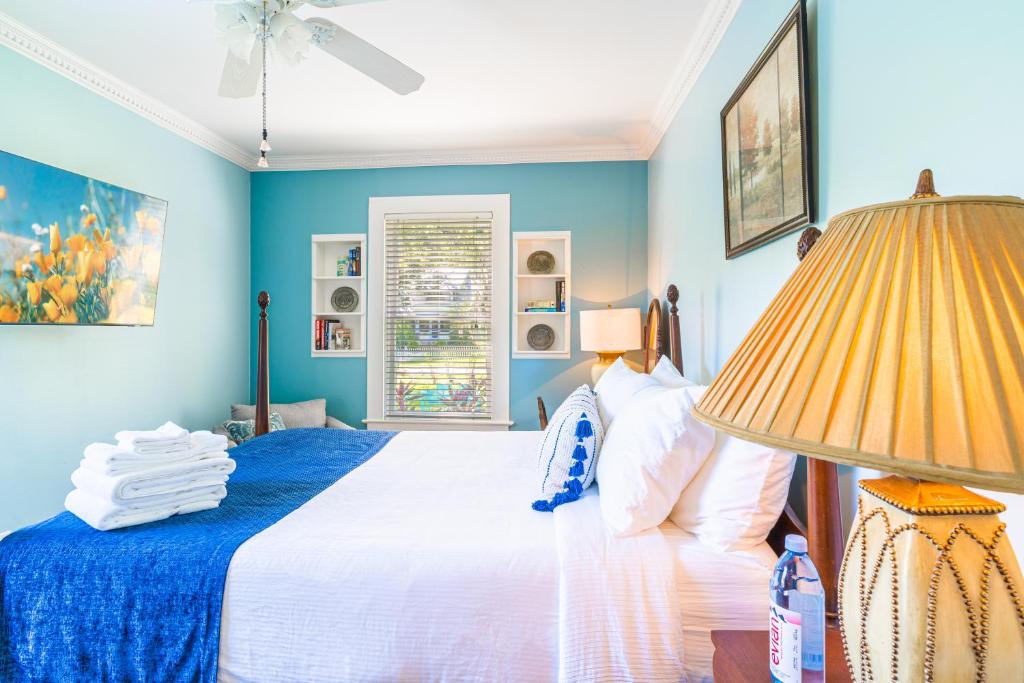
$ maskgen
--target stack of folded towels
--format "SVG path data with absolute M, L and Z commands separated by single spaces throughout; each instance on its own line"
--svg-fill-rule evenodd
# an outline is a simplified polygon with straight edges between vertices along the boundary
M 115 434 L 116 444 L 94 443 L 85 448 L 83 461 L 70 478 L 76 487 L 66 498 L 65 508 L 96 529 L 105 531 L 164 519 L 172 516 L 216 508 L 227 495 L 226 482 L 236 466 L 225 451 L 228 445 L 226 437 L 206 431 L 192 433 L 170 422 L 151 431 L 122 431 Z

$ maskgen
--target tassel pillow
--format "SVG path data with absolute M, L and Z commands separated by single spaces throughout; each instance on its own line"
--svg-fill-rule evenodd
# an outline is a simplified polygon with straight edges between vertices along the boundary
M 596 471 L 595 464 L 605 435 L 598 410 L 596 395 L 588 385 L 583 385 L 573 392 L 556 410 L 544 432 L 538 452 L 538 473 L 542 498 L 533 503 L 533 509 L 540 511 L 551 511 L 559 505 L 577 500 L 594 479 Z

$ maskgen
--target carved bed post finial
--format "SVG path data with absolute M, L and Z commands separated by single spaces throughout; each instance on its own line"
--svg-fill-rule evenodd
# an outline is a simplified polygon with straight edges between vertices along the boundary
M 679 291 L 676 285 L 670 284 L 667 290 L 667 299 L 670 305 L 669 314 L 669 330 L 670 358 L 680 374 L 684 373 L 681 352 L 681 345 L 679 321 L 677 304 L 679 297 Z
M 816 242 L 822 233 L 818 228 L 811 226 L 803 231 L 797 245 L 797 254 L 800 261 L 804 259 Z
M 270 302 L 269 294 L 265 291 L 261 291 L 258 296 L 257 301 L 260 308 L 260 314 L 258 322 L 258 340 L 255 417 L 255 435 L 259 436 L 269 432 L 269 374 L 268 351 L 268 331 L 267 308 Z
M 935 189 L 932 169 L 923 169 L 920 173 L 915 191 L 911 198 L 912 199 L 931 198 L 940 196 Z

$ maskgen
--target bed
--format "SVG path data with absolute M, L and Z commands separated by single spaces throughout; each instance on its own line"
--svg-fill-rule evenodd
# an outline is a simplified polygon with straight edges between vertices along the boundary
M 558 680 L 560 668 L 560 610 L 560 580 L 585 578 L 560 576 L 559 527 L 574 524 L 573 536 L 595 534 L 606 543 L 599 514 L 577 515 L 568 523 L 559 514 L 538 514 L 524 504 L 535 490 L 535 455 L 541 432 L 404 432 L 373 459 L 278 524 L 245 543 L 234 556 L 228 577 L 220 660 L 223 681 L 257 680 L 260 670 L 274 680 Z M 642 555 L 616 567 L 612 557 L 602 571 L 619 570 L 617 581 L 642 583 L 645 577 L 627 576 L 659 553 L 672 565 L 668 596 L 680 609 L 684 671 L 691 681 L 711 680 L 711 629 L 766 629 L 765 594 L 777 554 L 768 543 L 751 550 L 722 553 L 702 546 L 698 540 L 667 520 L 656 532 L 662 542 L 640 546 Z M 682 371 L 676 287 L 669 286 L 667 325 L 660 300 L 651 301 L 644 332 L 644 369 L 649 372 L 664 354 Z M 777 543 L 786 532 L 804 532 L 788 507 L 770 538 Z M 622 642 L 654 640 L 663 630 L 638 626 L 635 633 L 622 632 Z M 540 427 L 547 418 L 544 402 L 538 397 Z M 655 591 L 635 599 L 664 599 L 665 594 Z M 261 353 L 259 365 L 266 372 L 266 361 Z M 260 392 L 267 387 L 261 373 Z
M 711 680 L 712 628 L 765 629 L 768 578 L 782 534 L 802 531 L 788 507 L 765 545 L 743 552 L 716 552 L 670 522 L 627 539 L 612 538 L 601 521 L 596 487 L 589 488 L 582 499 L 549 513 L 537 513 L 528 505 L 535 492 L 535 455 L 541 432 L 406 432 L 395 435 L 373 456 L 274 523 L 245 540 L 232 552 L 224 580 L 214 676 L 219 681 L 466 681 Z M 645 365 L 652 368 L 667 346 L 672 362 L 681 368 L 675 287 L 671 287 L 667 335 L 659 301 L 652 301 L 645 330 Z M 256 430 L 266 435 L 268 423 L 267 295 L 260 293 Z M 256 439 L 266 448 L 289 432 L 317 432 L 322 430 L 287 430 Z M 14 620 L 6 614 L 0 645 Z M 280 451 L 280 457 L 301 458 L 303 453 Z

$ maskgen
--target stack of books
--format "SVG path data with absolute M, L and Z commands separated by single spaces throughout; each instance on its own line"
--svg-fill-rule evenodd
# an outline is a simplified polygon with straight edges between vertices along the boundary
M 316 351 L 338 350 L 335 343 L 335 331 L 342 326 L 341 320 L 333 319 L 317 319 L 315 323 L 314 336 L 314 347 Z
M 553 300 L 529 300 L 525 308 L 525 312 L 557 312 L 556 302 Z
M 565 280 L 558 280 L 555 284 L 555 298 L 551 300 L 529 300 L 524 309 L 525 312 L 566 312 L 566 303 Z

